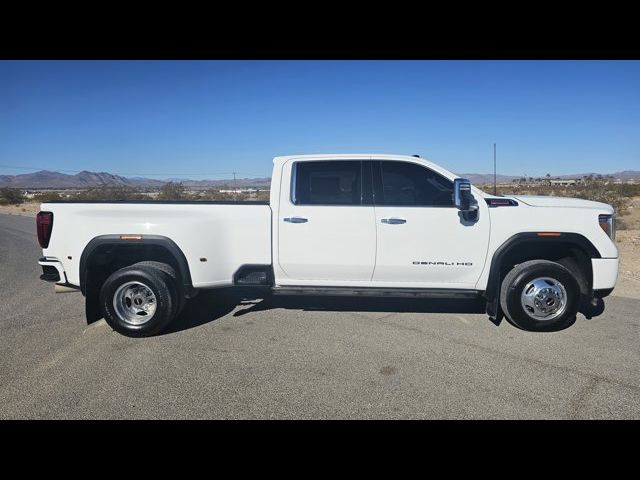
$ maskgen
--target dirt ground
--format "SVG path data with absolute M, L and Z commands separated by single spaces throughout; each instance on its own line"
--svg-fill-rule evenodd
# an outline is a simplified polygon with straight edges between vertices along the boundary
M 620 265 L 617 284 L 613 294 L 614 295 L 636 298 L 640 298 L 640 197 L 634 197 L 631 202 L 631 206 L 628 214 L 622 217 L 627 229 L 616 231 L 616 242 L 619 250 L 620 260 Z
M 40 203 L 34 202 L 26 202 L 21 205 L 0 205 L 0 213 L 4 214 L 17 215 L 35 216 L 40 208 Z
M 634 197 L 631 203 L 631 207 L 628 214 L 622 217 L 627 227 L 627 230 L 618 230 L 616 233 L 616 242 L 619 250 L 620 258 L 620 266 L 617 284 L 615 289 L 612 295 L 634 298 L 640 298 L 640 197 Z M 27 202 L 21 205 L 0 206 L 0 213 L 15 215 L 35 216 L 39 209 L 40 204 L 35 202 Z

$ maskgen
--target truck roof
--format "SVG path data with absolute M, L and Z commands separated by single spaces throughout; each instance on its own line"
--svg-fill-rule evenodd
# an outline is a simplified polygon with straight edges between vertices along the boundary
M 289 159 L 295 158 L 308 159 L 312 158 L 333 159 L 373 159 L 371 158 L 380 159 L 394 159 L 403 160 L 421 158 L 419 159 L 426 160 L 422 157 L 417 157 L 414 155 L 386 154 L 372 153 L 341 153 L 323 154 L 317 153 L 319 154 L 306 154 L 294 155 L 278 156 L 274 158 L 274 162 L 279 161 L 285 161 Z
M 338 154 L 308 154 L 280 156 L 274 157 L 273 162 L 277 165 L 281 165 L 292 159 L 342 160 L 353 160 L 357 159 L 376 160 L 390 160 L 409 161 L 422 164 L 434 170 L 451 179 L 458 177 L 457 175 L 434 163 L 424 158 L 413 155 L 386 154 L 370 153 L 360 153 Z

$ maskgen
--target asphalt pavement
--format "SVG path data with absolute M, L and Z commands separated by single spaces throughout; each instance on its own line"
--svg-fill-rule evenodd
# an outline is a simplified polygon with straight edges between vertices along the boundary
M 87 326 L 84 316 L 84 297 L 78 293 L 54 294 L 52 285 L 38 279 L 42 269 L 36 264 L 41 252 L 37 243 L 33 218 L 0 214 L 0 418 L 129 419 L 145 418 L 338 419 L 413 418 L 436 419 L 575 419 L 640 419 L 640 300 L 620 297 L 607 297 L 605 314 L 587 321 L 582 315 L 572 327 L 557 333 L 533 333 L 521 331 L 504 321 L 498 327 L 488 320 L 478 302 L 391 299 L 277 298 L 273 300 L 252 299 L 222 291 L 203 294 L 191 301 L 169 331 L 156 337 L 135 340 L 115 333 L 103 320 Z

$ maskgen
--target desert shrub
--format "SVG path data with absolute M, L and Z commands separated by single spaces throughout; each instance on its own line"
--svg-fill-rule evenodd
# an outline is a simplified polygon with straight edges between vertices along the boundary
M 40 203 L 44 203 L 52 201 L 64 200 L 66 197 L 61 196 L 59 192 L 39 192 L 34 194 L 33 200 Z
M 627 197 L 631 197 L 640 196 L 640 183 L 636 184 L 619 184 L 615 186 L 616 191 L 622 196 Z
M 270 191 L 261 191 L 257 192 L 257 197 L 256 199 L 260 201 L 269 201 L 270 199 Z
M 220 201 L 233 200 L 232 194 L 220 192 L 219 190 L 214 188 L 210 188 L 200 193 L 197 200 L 212 201 Z
M 580 190 L 575 196 L 579 198 L 601 202 L 611 205 L 618 216 L 627 215 L 630 204 L 630 199 L 621 195 L 617 192 L 612 190 L 597 188 L 590 190 Z
M 190 198 L 182 182 L 168 182 L 161 187 L 160 192 L 158 196 L 158 200 L 186 200 Z
M 617 184 L 595 177 L 586 177 L 581 182 L 571 186 L 563 186 L 544 184 L 534 184 L 516 185 L 498 188 L 498 194 L 514 195 L 544 195 L 580 198 L 609 204 L 614 207 L 617 216 L 623 216 L 627 214 L 630 206 L 630 198 L 640 194 L 640 185 L 628 184 Z M 488 192 L 492 191 L 492 187 L 483 189 Z
M 119 186 L 115 187 L 98 187 L 79 192 L 69 198 L 70 200 L 87 201 L 116 201 L 139 200 L 144 198 L 142 194 L 133 188 L 124 186 Z
M 619 217 L 615 217 L 615 229 L 618 230 L 628 230 L 629 226 L 625 220 Z
M 196 199 L 198 200 L 215 201 L 269 201 L 269 191 L 253 192 L 240 192 L 236 193 L 228 192 L 220 192 L 218 188 L 210 188 L 198 195 Z
M 21 190 L 16 189 L 12 188 L 5 187 L 0 189 L 0 204 L 7 205 L 16 205 L 24 203 L 25 199 L 23 195 Z

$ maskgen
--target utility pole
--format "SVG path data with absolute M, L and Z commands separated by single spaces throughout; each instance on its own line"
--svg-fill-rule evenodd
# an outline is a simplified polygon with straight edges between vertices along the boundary
M 497 182 L 496 163 L 496 143 L 494 143 L 494 195 L 497 195 Z
M 234 180 L 234 193 L 237 193 L 237 189 L 236 176 L 236 172 L 233 172 Z

